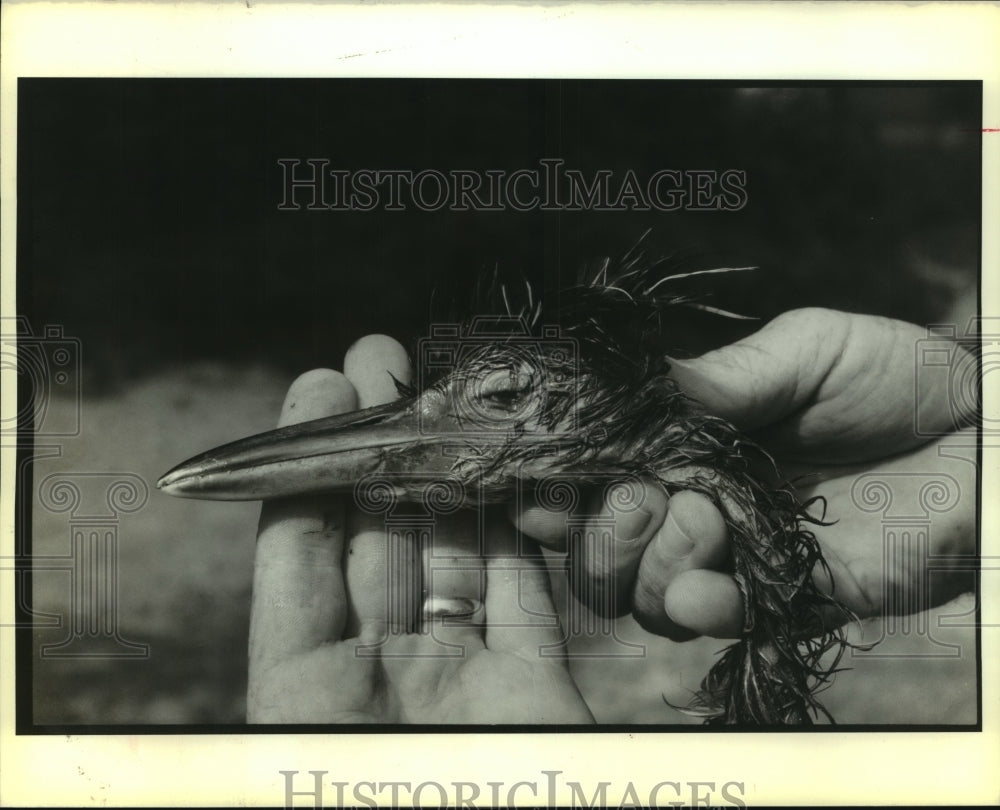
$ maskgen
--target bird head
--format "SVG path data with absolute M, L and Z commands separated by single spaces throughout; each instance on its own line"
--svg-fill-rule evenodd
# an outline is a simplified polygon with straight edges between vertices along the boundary
M 676 345 L 692 314 L 737 317 L 700 303 L 697 296 L 676 291 L 690 277 L 750 268 L 733 268 L 656 274 L 658 264 L 639 267 L 635 258 L 612 269 L 606 260 L 591 280 L 561 293 L 558 324 L 543 323 L 542 310 L 529 285 L 516 289 L 494 282 L 489 297 L 502 303 L 496 315 L 478 315 L 458 323 L 437 326 L 416 346 L 416 385 L 397 384 L 400 398 L 389 404 L 284 427 L 211 450 L 185 462 L 164 475 L 157 486 L 171 495 L 220 500 L 254 500 L 323 492 L 350 492 L 361 482 L 379 480 L 391 486 L 400 497 L 417 499 L 433 481 L 450 480 L 465 497 L 497 501 L 506 498 L 514 487 L 570 472 L 577 481 L 617 474 L 638 474 L 711 453 L 715 439 L 692 427 L 687 418 L 699 410 L 670 377 L 665 345 Z

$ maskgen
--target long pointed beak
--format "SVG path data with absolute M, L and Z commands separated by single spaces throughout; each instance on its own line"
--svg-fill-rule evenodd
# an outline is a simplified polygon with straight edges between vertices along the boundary
M 158 487 L 170 495 L 216 500 L 256 500 L 319 492 L 350 491 L 358 480 L 370 473 L 415 469 L 447 471 L 451 462 L 440 453 L 441 436 L 422 434 L 413 401 L 401 401 L 350 413 L 297 424 L 253 436 L 211 450 L 174 467 L 159 480 Z

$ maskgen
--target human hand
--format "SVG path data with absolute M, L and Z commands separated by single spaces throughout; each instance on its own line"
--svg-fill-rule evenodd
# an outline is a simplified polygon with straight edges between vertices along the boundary
M 421 547 L 409 536 L 390 547 L 383 518 L 359 512 L 342 496 L 309 496 L 266 502 L 262 505 L 255 566 L 249 649 L 248 721 L 254 723 L 593 723 L 593 718 L 557 652 L 562 636 L 556 623 L 538 626 L 539 616 L 556 616 L 544 563 L 531 542 L 523 539 L 519 551 L 516 533 L 503 514 L 488 517 L 482 545 L 471 513 L 459 513 L 437 521 L 432 547 Z M 371 335 L 355 344 L 345 359 L 344 374 L 328 370 L 309 371 L 291 385 L 281 412 L 281 426 L 391 401 L 397 393 L 387 370 L 405 382 L 411 375 L 405 352 L 394 340 Z M 547 646 L 553 657 L 540 657 L 540 648 Z
M 672 361 L 672 374 L 685 392 L 702 403 L 708 412 L 729 420 L 780 459 L 782 472 L 810 473 L 800 490 L 802 498 L 825 497 L 830 526 L 812 526 L 830 569 L 813 573 L 819 587 L 829 594 L 834 582 L 836 598 L 862 618 L 881 614 L 887 589 L 895 592 L 895 603 L 916 611 L 947 600 L 970 586 L 966 575 L 942 572 L 928 601 L 923 586 L 927 573 L 910 558 L 884 562 L 881 515 L 859 509 L 852 496 L 852 485 L 863 473 L 905 474 L 894 479 L 902 490 L 925 483 L 912 473 L 944 474 L 954 479 L 963 494 L 950 512 L 936 517 L 930 555 L 968 555 L 974 553 L 975 468 L 964 459 L 939 453 L 948 437 L 928 444 L 914 432 L 914 412 L 919 408 L 924 430 L 945 434 L 972 420 L 971 411 L 954 413 L 949 390 L 918 377 L 914 363 L 916 341 L 925 336 L 918 327 L 893 320 L 818 309 L 787 312 L 747 339 L 692 360 Z M 745 617 L 737 583 L 727 574 L 728 536 L 723 516 L 706 496 L 684 491 L 669 498 L 658 484 L 647 482 L 642 510 L 618 514 L 606 503 L 594 503 L 593 510 L 603 520 L 614 520 L 616 541 L 612 557 L 589 545 L 569 550 L 591 601 L 617 612 L 630 608 L 644 628 L 680 641 L 702 635 L 738 637 Z M 558 546 L 566 538 L 564 517 L 531 504 L 512 516 L 518 527 L 544 544 Z

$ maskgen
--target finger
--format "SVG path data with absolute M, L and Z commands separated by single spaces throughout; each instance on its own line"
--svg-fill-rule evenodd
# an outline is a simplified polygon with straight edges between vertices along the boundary
M 344 374 L 354 385 L 358 393 L 358 408 L 366 408 L 394 401 L 399 396 L 395 380 L 408 385 L 413 379 L 412 369 L 406 350 L 398 341 L 385 335 L 375 334 L 358 339 L 347 351 L 344 361 Z
M 387 526 L 385 516 L 368 514 L 351 508 L 347 516 L 348 549 L 345 564 L 349 610 L 345 637 L 358 637 L 366 643 L 373 643 L 389 635 L 412 633 L 419 629 L 422 600 L 422 581 L 419 540 L 414 533 L 403 526 Z
M 422 545 L 423 577 L 422 626 L 425 633 L 444 648 L 449 645 L 462 647 L 465 654 L 484 648 L 485 610 L 485 568 L 483 544 L 480 538 L 479 514 L 471 511 L 462 511 L 438 519 L 433 528 L 433 535 Z
M 518 547 L 518 533 L 511 523 L 488 513 L 486 531 L 487 558 L 486 609 L 487 620 L 486 643 L 487 649 L 512 654 L 531 661 L 546 660 L 561 661 L 563 636 L 551 595 L 551 587 L 545 562 L 537 545 L 529 538 L 522 536 Z M 545 656 L 546 651 L 551 651 L 551 659 Z
M 386 514 L 373 515 L 350 507 L 347 516 L 348 547 L 345 564 L 349 605 L 346 635 L 373 643 L 388 634 L 414 633 L 419 627 L 422 598 L 422 580 L 419 542 L 413 532 L 393 530 L 386 524 Z M 358 407 L 370 407 L 392 401 L 399 396 L 393 377 L 409 385 L 413 374 L 405 350 L 396 340 L 384 335 L 370 335 L 360 339 L 349 348 L 344 358 L 344 373 L 358 391 Z
M 570 584 L 578 600 L 599 616 L 617 616 L 630 611 L 637 569 L 646 547 L 663 521 L 667 511 L 667 495 L 661 486 L 654 482 L 646 482 L 641 485 L 634 483 L 616 485 L 610 488 L 599 503 L 595 516 L 587 520 L 583 534 L 569 539 Z
M 729 554 L 728 532 L 721 512 L 705 495 L 691 491 L 681 491 L 671 497 L 665 520 L 646 549 L 639 564 L 634 594 L 634 615 L 641 626 L 650 631 L 678 641 L 687 640 L 701 634 L 724 637 L 738 636 L 742 627 L 742 604 L 737 590 L 734 602 L 732 589 L 727 587 L 717 593 L 711 589 L 700 591 L 685 582 L 675 583 L 682 574 L 724 566 Z M 690 583 L 705 584 L 706 580 L 697 577 Z M 675 592 L 671 590 L 674 583 L 685 586 Z M 723 623 L 722 618 L 735 620 L 730 624 Z
M 823 552 L 823 564 L 815 564 L 812 571 L 812 581 L 822 594 L 836 598 L 834 602 L 821 607 L 820 612 L 828 627 L 842 626 L 855 617 L 863 619 L 882 616 L 884 603 L 883 588 L 895 578 L 886 575 L 880 546 L 874 549 L 865 541 L 878 534 L 878 526 L 863 526 L 849 516 L 830 525 L 816 527 L 814 532 Z M 858 572 L 868 572 L 869 576 L 858 576 Z
M 346 614 L 346 603 L 342 570 L 343 532 L 343 504 L 341 498 L 308 496 L 262 503 L 256 552 L 250 634 L 250 656 L 252 665 L 316 648 L 326 641 L 340 638 Z M 280 426 L 352 410 L 356 405 L 356 395 L 349 381 L 338 372 L 322 369 L 306 373 L 293 382 L 286 397 L 279 422 Z
M 519 531 L 537 541 L 546 548 L 565 553 L 567 546 L 567 522 L 570 516 L 570 511 L 555 509 L 539 504 L 534 495 L 528 495 L 523 504 L 513 503 L 508 507 L 508 518 Z
M 742 597 L 736 582 L 731 576 L 721 572 L 704 569 L 693 569 L 680 572 L 668 587 L 664 600 L 665 612 L 677 625 L 688 628 L 697 634 L 717 638 L 737 638 L 742 631 L 744 620 Z

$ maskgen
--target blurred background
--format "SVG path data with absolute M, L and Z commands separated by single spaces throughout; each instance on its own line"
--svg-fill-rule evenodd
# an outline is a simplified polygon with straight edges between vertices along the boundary
M 302 370 L 338 366 L 348 345 L 364 334 L 383 331 L 406 342 L 425 333 L 431 289 L 453 290 L 494 265 L 524 274 L 550 297 L 595 258 L 622 256 L 648 228 L 651 253 L 679 250 L 708 266 L 755 265 L 761 270 L 719 284 L 711 303 L 764 319 L 809 304 L 963 328 L 978 308 L 981 96 L 979 83 L 802 84 L 624 81 L 337 80 L 21 80 L 18 91 L 18 311 L 36 337 L 58 325 L 80 360 L 44 391 L 44 426 L 80 424 L 75 436 L 37 437 L 35 462 L 26 466 L 31 551 L 41 561 L 32 581 L 36 629 L 19 651 L 19 709 L 37 725 L 228 724 L 243 721 L 249 599 L 257 505 L 174 500 L 155 491 L 155 479 L 174 464 L 211 446 L 272 427 L 287 385 Z M 559 158 L 588 177 L 601 168 L 644 178 L 661 169 L 745 170 L 747 203 L 740 211 L 370 211 L 279 211 L 284 191 L 280 159 L 325 158 L 338 169 L 537 169 L 542 158 Z M 968 723 L 976 721 L 975 635 L 969 627 L 937 628 L 937 616 L 971 610 L 970 597 L 928 616 L 938 642 L 963 645 L 960 657 L 922 657 L 928 639 L 892 638 L 882 649 L 902 657 L 853 659 L 825 700 L 839 721 L 849 723 Z M 85 473 L 131 474 L 149 487 L 148 499 L 116 519 L 118 618 L 120 638 L 148 647 L 148 656 L 111 657 L 82 645 L 70 657 L 50 657 L 81 615 L 94 611 L 73 588 L 70 535 L 88 507 L 61 511 L 39 496 L 42 481 Z M 704 640 L 682 645 L 651 637 L 625 618 L 616 624 L 618 639 L 647 646 L 645 658 L 580 658 L 572 666 L 599 721 L 620 723 L 690 723 L 662 700 L 683 705 L 722 645 Z M 579 639 L 571 650 L 590 654 L 605 641 Z M 879 638 L 877 622 L 864 636 Z

